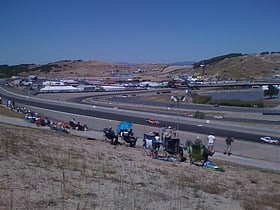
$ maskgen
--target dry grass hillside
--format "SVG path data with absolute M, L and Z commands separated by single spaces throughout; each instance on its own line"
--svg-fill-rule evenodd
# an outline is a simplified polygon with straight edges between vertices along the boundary
M 42 71 L 41 69 L 34 72 L 37 75 L 47 78 L 62 78 L 60 77 L 69 78 L 85 78 L 83 77 L 92 78 L 105 79 L 116 78 L 120 79 L 130 77 L 129 74 L 132 74 L 134 71 L 134 79 L 145 79 L 154 77 L 156 78 L 159 71 L 160 73 L 167 64 L 140 64 L 136 65 L 111 63 L 96 61 L 69 60 L 64 61 L 60 61 L 47 64 L 51 67 L 50 71 Z
M 118 80 L 130 78 L 132 77 L 128 75 L 133 73 L 133 79 L 146 80 L 146 79 L 159 80 L 165 80 L 187 74 L 195 74 L 193 75 L 201 74 L 201 68 L 192 68 L 192 66 L 183 66 L 164 64 L 136 64 L 138 65 L 114 63 L 95 61 L 71 60 L 64 60 L 42 65 L 28 65 L 28 72 L 22 73 L 25 75 L 32 74 L 47 78 L 80 78 L 89 77 L 101 79 L 111 79 L 113 78 Z M 275 53 L 271 54 L 249 55 L 242 55 L 233 57 L 221 56 L 225 59 L 216 60 L 205 66 L 205 70 L 208 76 L 216 76 L 220 78 L 231 79 L 249 79 L 253 78 L 256 79 L 280 74 L 280 53 Z
M 123 209 L 142 210 L 163 209 L 170 210 L 193 209 L 206 209 L 210 210 L 239 209 L 251 210 L 266 209 L 280 209 L 279 196 L 279 189 L 280 185 L 279 172 L 259 169 L 218 160 L 214 162 L 224 168 L 225 172 L 215 171 L 184 163 L 169 162 L 152 159 L 143 155 L 143 150 L 139 145 L 135 148 L 124 146 L 114 146 L 101 139 L 93 140 L 78 136 L 56 132 L 48 129 L 37 129 L 17 126 L 0 123 L 0 210 L 51 209 L 57 210 L 72 209 L 82 210 L 91 209 Z M 0 115 L 16 117 L 11 110 L 1 109 Z
M 186 163 L 174 163 L 151 159 L 143 156 L 141 147 L 133 148 L 122 146 L 115 146 L 100 140 L 87 140 L 86 138 L 59 133 L 53 131 L 19 127 L 1 124 L 0 139 L 0 209 L 129 209 L 221 209 L 279 209 L 279 189 L 280 185 L 279 173 L 241 166 L 224 162 L 216 162 L 224 167 L 225 172 L 209 170 Z
M 209 65 L 205 65 L 205 72 L 209 75 L 220 76 L 218 77 L 226 78 L 239 79 L 244 78 L 249 79 L 253 78 L 256 79 L 265 77 L 269 77 L 275 75 L 280 74 L 280 53 L 275 54 L 261 55 L 246 55 L 230 58 L 226 58 L 216 63 Z M 192 73 L 199 73 L 202 71 L 199 69 L 194 69 Z

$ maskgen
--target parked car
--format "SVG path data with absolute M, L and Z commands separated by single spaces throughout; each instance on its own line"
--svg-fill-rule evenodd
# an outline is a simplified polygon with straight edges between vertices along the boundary
M 266 137 L 262 137 L 261 136 L 260 141 L 264 143 L 275 144 L 280 144 L 280 141 L 277 139 L 267 136 Z
M 152 119 L 148 118 L 150 119 L 146 119 L 146 121 L 148 124 L 155 125 L 159 125 L 160 123 L 160 121 L 158 120 Z

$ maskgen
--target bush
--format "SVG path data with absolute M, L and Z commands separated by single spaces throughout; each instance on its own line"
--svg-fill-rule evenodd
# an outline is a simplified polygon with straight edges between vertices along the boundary
M 196 111 L 194 115 L 194 118 L 201 119 L 205 119 L 205 114 L 203 112 L 197 111 Z
M 211 96 L 204 96 L 200 95 L 196 95 L 192 97 L 192 99 L 193 103 L 204 104 L 210 103 L 208 102 L 211 101 L 212 97 L 211 99 Z

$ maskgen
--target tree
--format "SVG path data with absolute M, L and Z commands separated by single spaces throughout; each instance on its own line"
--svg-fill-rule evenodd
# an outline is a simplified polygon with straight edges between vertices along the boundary
M 268 85 L 268 89 L 266 90 L 264 90 L 264 94 L 265 96 L 269 96 L 271 100 L 272 96 L 277 95 L 278 95 L 279 91 L 279 90 L 276 86 L 272 85 Z

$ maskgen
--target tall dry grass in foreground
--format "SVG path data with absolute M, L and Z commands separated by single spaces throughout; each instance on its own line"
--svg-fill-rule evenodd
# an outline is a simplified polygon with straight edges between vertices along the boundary
M 0 137 L 0 209 L 6 210 L 21 209 L 133 209 L 246 209 L 280 209 L 280 195 L 279 190 L 280 184 L 279 173 L 231 164 L 223 162 L 217 162 L 227 170 L 223 173 L 200 168 L 196 166 L 191 166 L 187 163 L 175 163 L 153 160 L 143 156 L 140 148 L 133 148 L 122 146 L 113 146 L 106 142 L 99 140 L 89 140 L 82 138 L 47 130 L 32 129 L 1 124 Z

